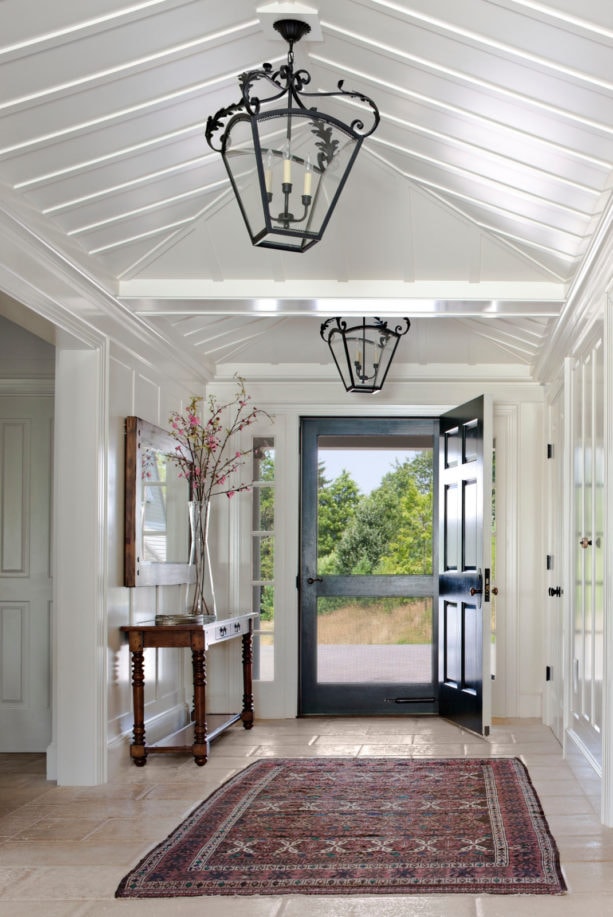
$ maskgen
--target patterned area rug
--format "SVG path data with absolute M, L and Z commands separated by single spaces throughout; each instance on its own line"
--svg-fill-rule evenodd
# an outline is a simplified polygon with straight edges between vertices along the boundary
M 147 855 L 121 882 L 115 896 L 140 898 L 215 895 L 470 894 L 560 894 L 565 891 L 557 849 L 525 767 L 518 759 L 459 759 L 320 758 L 259 760 L 231 779 L 197 807 L 171 835 Z

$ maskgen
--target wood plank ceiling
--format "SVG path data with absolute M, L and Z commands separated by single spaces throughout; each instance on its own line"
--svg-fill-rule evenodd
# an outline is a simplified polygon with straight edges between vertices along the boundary
M 613 152 L 613 4 L 608 0 L 338 0 L 315 7 L 297 0 L 265 3 L 252 0 L 110 0 L 4 0 L 0 6 L 0 193 L 3 206 L 18 215 L 172 342 L 190 345 L 206 364 L 328 363 L 328 353 L 318 334 L 321 317 L 334 314 L 410 315 L 414 323 L 403 360 L 416 364 L 470 363 L 517 364 L 534 372 L 566 296 L 610 207 Z M 271 27 L 273 20 L 309 16 L 313 33 L 296 47 L 296 64 L 311 71 L 313 89 L 333 89 L 339 79 L 374 98 L 382 114 L 379 129 L 368 138 L 323 241 L 304 255 L 252 248 L 219 158 L 206 144 L 202 130 L 208 115 L 239 99 L 237 75 L 266 61 L 281 63 L 287 48 Z

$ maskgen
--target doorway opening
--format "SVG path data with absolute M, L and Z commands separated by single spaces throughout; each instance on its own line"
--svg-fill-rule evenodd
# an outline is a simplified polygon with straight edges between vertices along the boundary
M 397 714 L 400 707 L 422 713 L 436 713 L 437 653 L 434 517 L 435 507 L 434 472 L 437 450 L 434 420 L 355 418 L 304 418 L 302 425 L 301 552 L 301 713 Z

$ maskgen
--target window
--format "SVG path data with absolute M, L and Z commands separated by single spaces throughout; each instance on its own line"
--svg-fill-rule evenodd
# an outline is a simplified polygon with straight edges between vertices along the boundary
M 255 437 L 253 456 L 253 499 L 252 536 L 252 609 L 260 614 L 259 624 L 256 629 L 254 644 L 254 679 L 271 682 L 274 678 L 274 632 L 275 598 L 274 568 L 275 546 L 274 524 L 275 512 L 275 460 L 274 439 Z

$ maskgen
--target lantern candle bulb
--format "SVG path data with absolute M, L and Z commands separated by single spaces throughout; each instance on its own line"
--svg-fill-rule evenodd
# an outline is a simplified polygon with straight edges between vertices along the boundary
M 283 154 L 283 167 L 282 180 L 283 184 L 291 184 L 291 154 L 288 146 L 285 147 Z
M 310 197 L 312 192 L 312 167 L 310 157 L 307 157 L 305 165 L 304 181 L 303 190 L 303 195 Z

